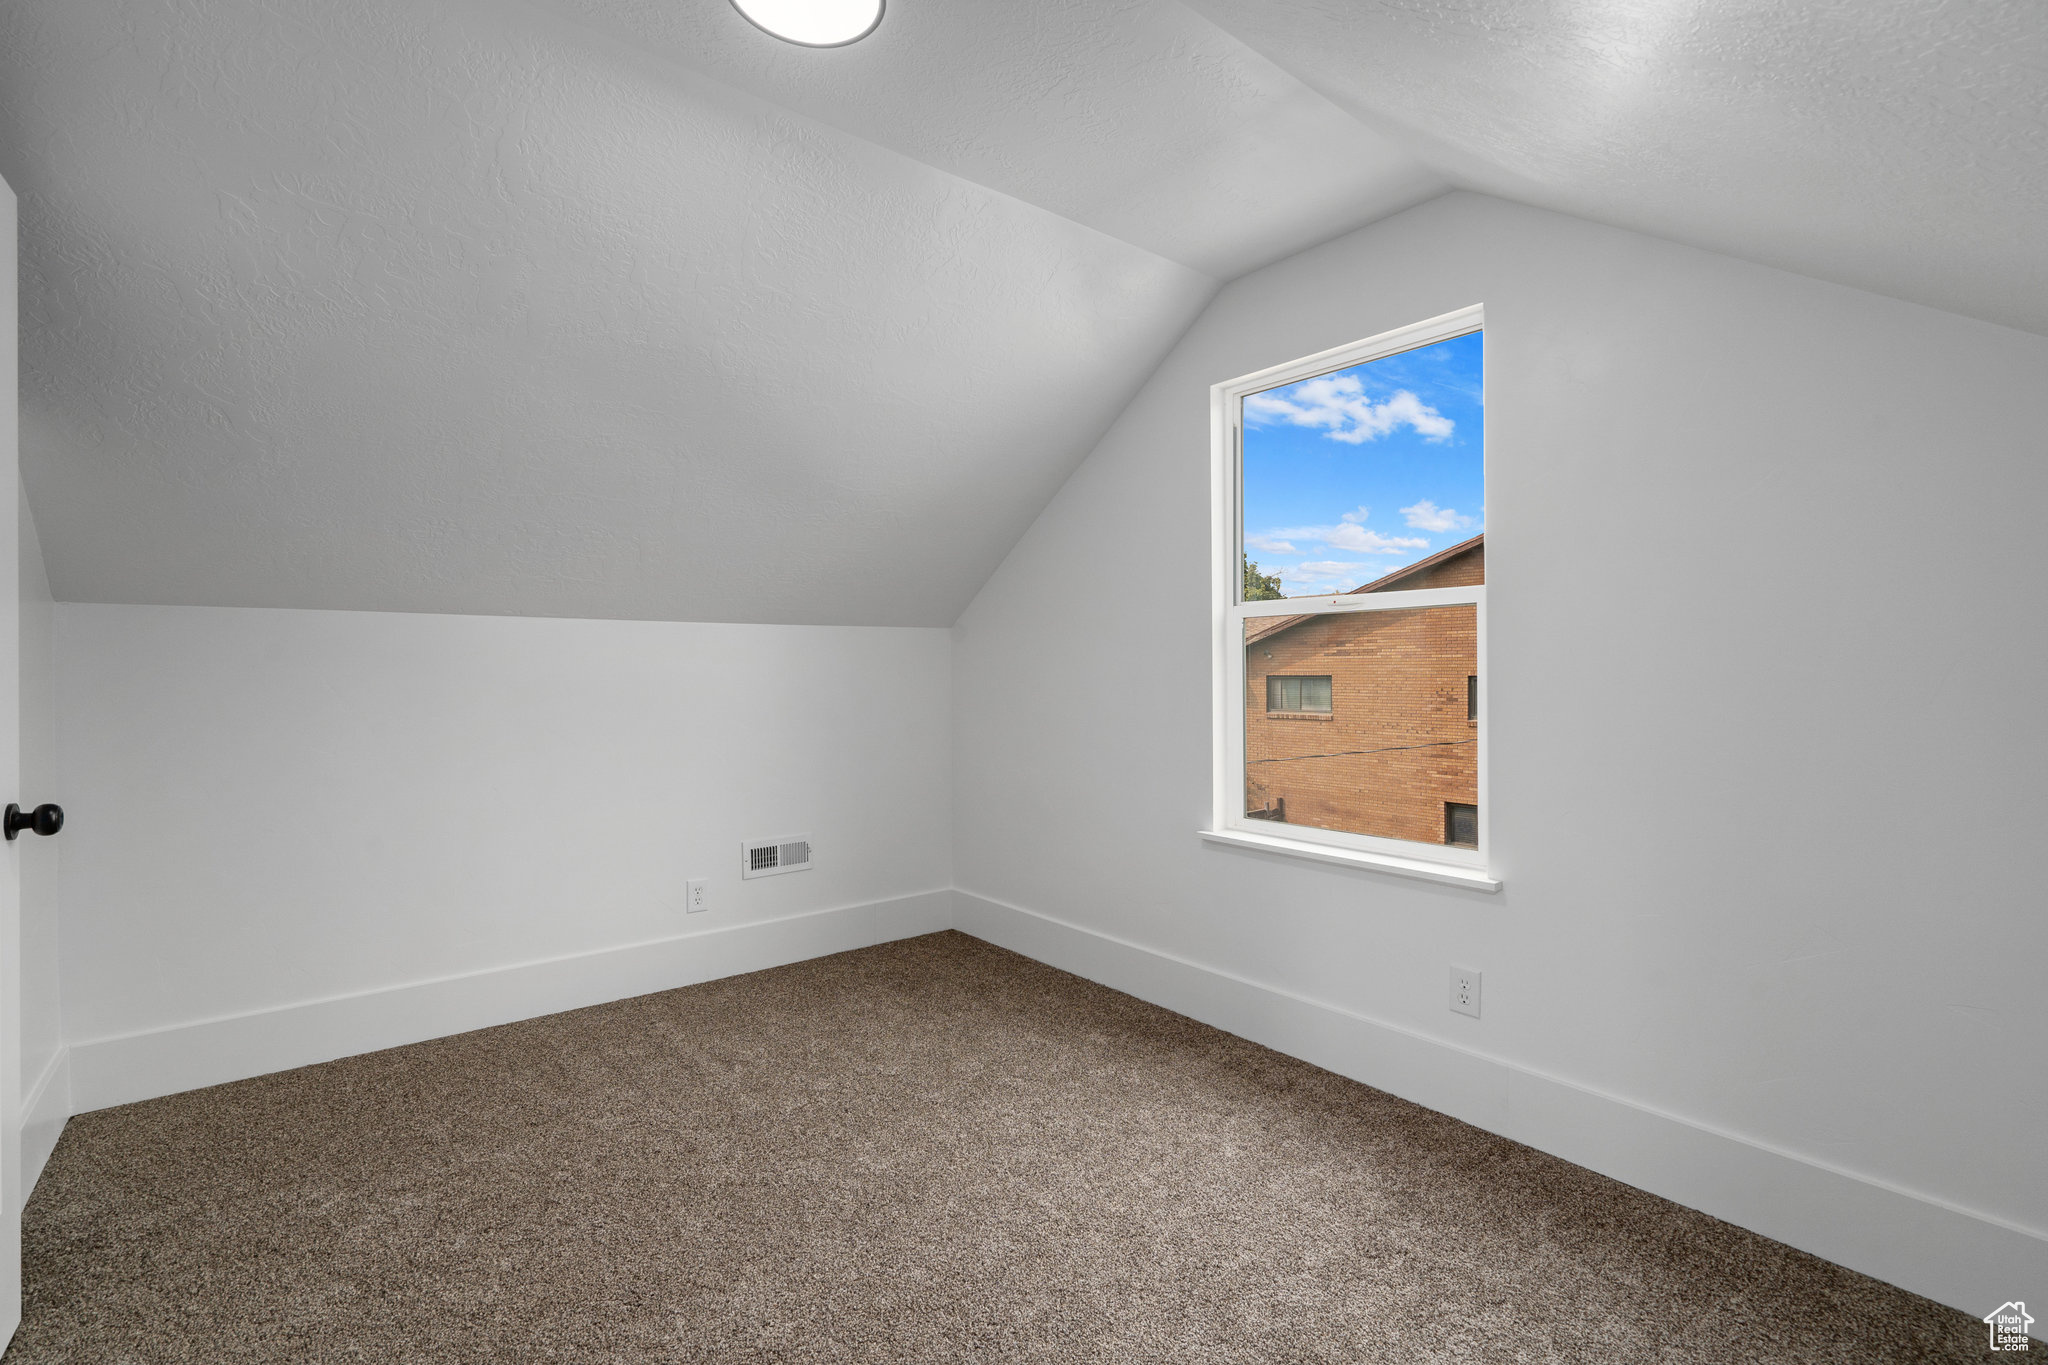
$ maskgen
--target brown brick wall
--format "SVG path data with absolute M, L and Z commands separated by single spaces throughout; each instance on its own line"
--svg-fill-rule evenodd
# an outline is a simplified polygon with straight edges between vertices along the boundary
M 1485 563 L 1483 541 L 1465 552 L 1436 565 L 1388 584 L 1384 591 L 1406 591 L 1423 589 L 1483 585 L 1485 581 Z
M 1464 605 L 1305 617 L 1260 639 L 1272 620 L 1248 620 L 1246 662 L 1246 809 L 1259 809 L 1284 796 L 1287 823 L 1429 843 L 1443 843 L 1445 802 L 1476 803 L 1477 722 L 1467 720 L 1467 678 L 1477 673 L 1476 608 Z M 1265 680 L 1271 675 L 1332 677 L 1332 711 L 1325 717 L 1268 715 Z M 1483 557 L 1473 552 L 1397 583 L 1392 591 L 1483 583 Z

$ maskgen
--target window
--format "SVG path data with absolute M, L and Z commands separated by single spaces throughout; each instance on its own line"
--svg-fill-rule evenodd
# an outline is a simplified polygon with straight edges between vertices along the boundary
M 1312 857 L 1340 849 L 1352 861 L 1445 865 L 1445 880 L 1492 887 L 1485 869 L 1485 731 L 1480 682 L 1485 672 L 1485 491 L 1482 316 L 1477 307 L 1215 386 L 1216 804 L 1213 829 L 1298 844 Z
M 1331 677 L 1327 676 L 1297 677 L 1268 675 L 1266 682 L 1266 710 L 1271 713 L 1329 713 L 1332 709 Z

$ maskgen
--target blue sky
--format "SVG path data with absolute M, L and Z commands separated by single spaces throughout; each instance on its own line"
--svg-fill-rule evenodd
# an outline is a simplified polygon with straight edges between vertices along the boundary
M 1243 493 L 1245 551 L 1265 574 L 1279 570 L 1287 597 L 1346 591 L 1483 531 L 1483 459 L 1482 334 L 1473 333 L 1250 396 L 1244 400 Z

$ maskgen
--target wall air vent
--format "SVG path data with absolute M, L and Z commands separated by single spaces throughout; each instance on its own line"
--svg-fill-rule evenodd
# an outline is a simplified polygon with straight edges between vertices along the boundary
M 770 839 L 748 840 L 743 843 L 741 877 L 748 878 L 806 870 L 811 866 L 811 843 L 808 835 L 793 835 Z

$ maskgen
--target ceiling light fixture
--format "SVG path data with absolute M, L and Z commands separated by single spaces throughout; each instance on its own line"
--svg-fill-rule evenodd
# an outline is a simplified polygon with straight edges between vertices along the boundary
M 732 0 L 735 9 L 748 21 L 770 35 L 798 45 L 823 48 L 845 46 L 867 36 L 881 23 L 885 0 Z

